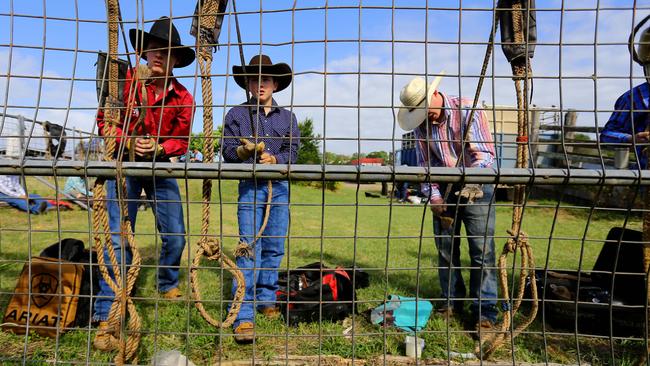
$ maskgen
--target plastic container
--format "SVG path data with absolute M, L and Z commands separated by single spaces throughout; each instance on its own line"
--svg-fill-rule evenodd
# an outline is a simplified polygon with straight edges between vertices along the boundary
M 182 354 L 177 350 L 173 350 L 171 351 L 160 351 L 155 354 L 152 359 L 151 366 L 195 366 L 195 364 L 190 361 Z
M 422 351 L 425 345 L 424 339 L 418 337 L 410 336 L 406 336 L 405 343 L 406 356 L 414 358 L 420 358 L 422 354 Z

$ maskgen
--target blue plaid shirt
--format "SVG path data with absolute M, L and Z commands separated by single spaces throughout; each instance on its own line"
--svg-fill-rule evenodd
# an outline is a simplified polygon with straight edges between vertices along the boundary
M 227 114 L 224 121 L 223 140 L 223 155 L 226 162 L 233 163 L 253 163 L 253 157 L 243 162 L 236 154 L 237 147 L 241 145 L 239 138 L 246 138 L 255 143 L 253 135 L 249 113 L 249 105 L 252 111 L 252 118 L 258 132 L 258 142 L 263 141 L 265 145 L 265 151 L 276 157 L 278 164 L 295 163 L 299 147 L 300 137 L 296 116 L 288 110 L 277 106 L 277 103 L 273 99 L 273 105 L 267 116 L 262 106 L 257 107 L 256 99 L 251 99 L 250 104 L 244 103 L 231 109 Z
M 600 134 L 600 140 L 602 143 L 631 144 L 633 136 L 637 133 L 645 131 L 648 124 L 648 119 L 650 116 L 650 86 L 646 81 L 628 91 L 619 97 L 615 104 L 614 111 Z M 645 148 L 645 144 L 637 146 L 637 152 L 642 168 L 647 167 L 647 156 L 641 151 Z

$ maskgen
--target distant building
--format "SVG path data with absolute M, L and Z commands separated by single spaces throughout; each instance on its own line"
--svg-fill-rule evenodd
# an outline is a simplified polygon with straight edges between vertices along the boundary
M 360 159 L 350 160 L 350 165 L 371 166 L 380 166 L 384 165 L 384 159 L 382 158 L 362 158 Z

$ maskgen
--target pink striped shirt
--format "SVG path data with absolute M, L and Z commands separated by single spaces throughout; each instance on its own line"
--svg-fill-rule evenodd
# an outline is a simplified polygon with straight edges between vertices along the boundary
M 442 121 L 437 123 L 423 123 L 415 129 L 416 145 L 418 165 L 428 167 L 455 167 L 458 159 L 462 139 L 472 106 L 472 100 L 459 97 L 449 97 L 442 93 L 444 103 L 443 108 L 444 117 Z M 492 135 L 490 131 L 486 113 L 482 110 L 476 110 L 473 117 L 473 122 L 465 146 L 464 167 L 491 167 L 495 160 L 495 149 Z M 441 194 L 438 183 L 426 183 L 422 185 L 423 194 L 430 194 L 431 199 L 440 198 Z

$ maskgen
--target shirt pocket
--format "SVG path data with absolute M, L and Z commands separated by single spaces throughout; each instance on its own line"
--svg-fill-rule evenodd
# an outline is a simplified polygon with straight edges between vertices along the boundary
M 289 124 L 284 122 L 279 122 L 281 123 L 274 123 L 271 128 L 272 130 L 273 136 L 278 137 L 288 137 L 289 135 Z

